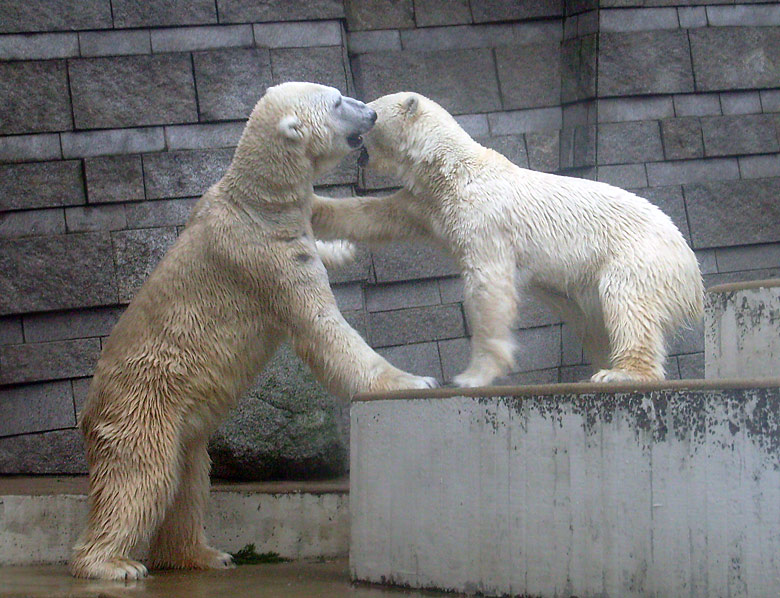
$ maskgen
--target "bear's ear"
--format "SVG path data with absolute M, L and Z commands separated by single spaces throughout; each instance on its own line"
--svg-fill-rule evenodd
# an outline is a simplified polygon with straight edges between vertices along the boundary
M 287 115 L 280 120 L 277 127 L 279 132 L 285 137 L 296 142 L 304 138 L 305 132 L 303 124 L 297 116 L 293 115 Z
M 402 106 L 403 110 L 407 117 L 412 116 L 417 110 L 419 105 L 419 101 L 417 97 L 413 95 L 411 95 L 403 101 Z

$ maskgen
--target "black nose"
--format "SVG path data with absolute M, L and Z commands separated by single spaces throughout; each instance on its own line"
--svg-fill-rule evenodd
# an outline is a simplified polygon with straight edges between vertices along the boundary
M 377 114 L 373 109 L 369 109 L 370 111 L 370 119 L 373 125 L 376 122 L 377 118 Z

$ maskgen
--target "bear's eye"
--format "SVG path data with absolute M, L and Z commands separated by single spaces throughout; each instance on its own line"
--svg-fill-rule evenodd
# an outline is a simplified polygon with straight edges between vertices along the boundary
M 334 107 L 338 107 L 342 104 L 342 100 L 341 95 L 336 101 L 334 105 Z

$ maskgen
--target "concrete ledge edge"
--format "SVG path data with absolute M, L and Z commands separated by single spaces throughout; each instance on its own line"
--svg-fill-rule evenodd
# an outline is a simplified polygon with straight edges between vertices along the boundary
M 721 379 L 705 380 L 701 379 L 681 380 L 672 380 L 649 383 L 569 383 L 515 386 L 495 386 L 471 388 L 452 388 L 414 389 L 377 393 L 359 393 L 352 398 L 353 402 L 384 400 L 439 399 L 458 397 L 478 397 L 482 398 L 512 396 L 528 396 L 577 395 L 607 393 L 646 392 L 669 390 L 690 390 L 695 391 L 762 388 L 773 388 L 780 387 L 780 378 L 763 378 L 759 379 Z

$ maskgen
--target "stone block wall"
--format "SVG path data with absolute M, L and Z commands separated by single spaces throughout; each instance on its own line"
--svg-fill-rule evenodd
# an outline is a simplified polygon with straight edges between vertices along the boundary
M 406 88 L 426 94 L 444 105 L 475 138 L 498 150 L 523 167 L 602 180 L 636 191 L 669 213 L 698 254 L 707 284 L 779 276 L 780 262 L 780 8 L 776 3 L 673 0 L 312 0 L 308 1 L 168 0 L 8 0 L 0 5 L 0 473 L 84 471 L 75 419 L 101 346 L 120 313 L 177 235 L 195 199 L 226 169 L 248 113 L 267 85 L 296 78 L 326 83 L 365 100 Z M 462 289 L 451 259 L 424 243 L 398 244 L 361 252 L 355 263 L 331 275 L 336 297 L 348 320 L 378 351 L 400 367 L 448 380 L 464 366 L 468 355 L 468 325 L 462 307 Z M 525 303 L 518 327 L 518 367 L 502 383 L 577 381 L 589 373 L 573 331 L 540 305 Z M 319 191 L 331 195 L 386 191 L 398 183 L 359 171 L 353 157 L 317 183 Z M 703 377 L 703 341 L 700 329 L 684 332 L 672 345 L 669 377 Z M 301 414 L 282 415 L 277 400 L 266 419 L 282 426 Z M 337 419 L 321 397 L 314 402 L 326 421 Z

